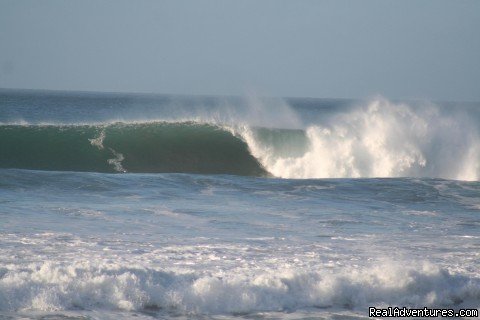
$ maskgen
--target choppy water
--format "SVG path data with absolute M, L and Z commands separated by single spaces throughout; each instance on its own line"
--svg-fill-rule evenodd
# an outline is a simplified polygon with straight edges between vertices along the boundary
M 393 103 L 381 98 L 368 102 L 329 100 L 292 100 L 176 97 L 103 94 L 9 91 L 0 91 L 0 319 L 59 319 L 242 318 L 246 319 L 367 318 L 369 306 L 477 308 L 480 304 L 480 223 L 479 138 L 478 108 L 474 105 Z

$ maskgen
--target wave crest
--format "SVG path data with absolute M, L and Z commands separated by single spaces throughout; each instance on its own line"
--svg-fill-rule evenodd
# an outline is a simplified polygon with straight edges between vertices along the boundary
M 373 177 L 426 177 L 465 180 L 480 180 L 480 137 L 477 113 L 471 110 L 443 110 L 434 105 L 416 106 L 392 102 L 379 98 L 365 105 L 352 106 L 334 111 L 307 110 L 307 114 L 323 114 L 325 119 L 313 121 L 303 127 L 298 123 L 302 117 L 281 103 L 278 112 L 287 116 L 278 115 L 272 107 L 267 108 L 255 107 L 263 112 L 252 113 L 257 120 L 246 123 L 235 123 L 230 116 L 225 124 L 216 120 L 171 122 L 113 123 L 98 125 L 0 125 L 0 167 L 11 168 L 108 172 L 175 172 L 266 176 L 271 175 L 284 178 L 350 178 Z M 289 129 L 254 125 L 258 123 L 264 123 L 270 112 L 273 123 L 283 124 Z

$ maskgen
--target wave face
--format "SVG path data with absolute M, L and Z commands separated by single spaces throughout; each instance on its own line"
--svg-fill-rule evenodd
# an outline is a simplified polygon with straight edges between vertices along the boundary
M 142 172 L 146 173 L 163 172 L 212 173 L 225 173 L 241 175 L 266 175 L 267 173 L 256 159 L 249 153 L 247 144 L 228 131 L 216 126 L 189 122 L 183 123 L 164 123 L 116 124 L 95 126 L 89 125 L 0 125 L 0 167 L 49 170 L 109 172 Z

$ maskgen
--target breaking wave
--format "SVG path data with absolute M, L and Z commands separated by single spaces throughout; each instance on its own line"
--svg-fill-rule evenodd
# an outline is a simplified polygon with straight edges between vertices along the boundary
M 367 104 L 340 111 L 317 123 L 286 129 L 231 122 L 227 123 L 194 121 L 165 121 L 133 123 L 117 123 L 90 125 L 47 125 L 5 124 L 0 126 L 0 167 L 49 170 L 62 170 L 108 172 L 174 172 L 266 176 L 270 175 L 285 178 L 431 177 L 464 180 L 480 180 L 480 137 L 477 119 L 467 112 L 445 112 L 433 105 L 418 107 L 392 103 L 384 99 L 376 99 Z M 289 110 L 290 115 L 296 115 Z
M 34 310 L 41 311 L 76 310 L 109 310 L 150 311 L 187 314 L 251 313 L 265 311 L 292 311 L 310 308 L 335 308 L 364 309 L 368 306 L 382 306 L 477 307 L 480 302 L 480 283 L 478 278 L 450 273 L 446 270 L 430 265 L 424 265 L 417 268 L 386 264 L 362 268 L 326 270 L 239 270 L 235 272 L 226 272 L 219 276 L 206 273 L 176 273 L 153 269 L 113 266 L 94 266 L 87 263 L 62 264 L 45 263 L 29 265 L 18 269 L 8 267 L 0 269 L 0 311 Z
M 256 131 L 246 128 L 241 133 L 253 154 L 269 172 L 276 176 L 286 178 L 336 178 L 385 177 L 427 177 L 466 180 L 480 180 L 480 137 L 477 111 L 470 114 L 466 112 L 442 112 L 439 108 L 432 105 L 414 108 L 404 104 L 395 104 L 383 99 L 378 99 L 365 106 L 359 106 L 347 112 L 340 113 L 328 119 L 328 123 L 321 125 L 310 125 L 304 131 L 307 147 L 304 152 L 296 156 L 285 156 L 277 153 L 275 147 L 263 141 Z

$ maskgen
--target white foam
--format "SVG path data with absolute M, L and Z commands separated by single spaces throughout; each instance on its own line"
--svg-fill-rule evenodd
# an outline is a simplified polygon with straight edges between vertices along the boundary
M 333 117 L 326 125 L 309 126 L 306 130 L 306 136 L 309 142 L 309 149 L 300 157 L 283 157 L 276 155 L 274 149 L 261 143 L 253 130 L 246 126 L 239 129 L 239 133 L 248 144 L 252 153 L 270 173 L 276 176 L 286 178 L 404 177 L 431 177 L 464 180 L 478 180 L 480 176 L 480 140 L 478 129 L 466 118 L 456 115 L 441 115 L 438 109 L 432 105 L 420 107 L 415 109 L 405 104 L 396 104 L 379 97 L 365 106 L 359 106 L 348 112 Z
M 114 157 L 110 159 L 107 160 L 108 164 L 112 165 L 115 171 L 123 173 L 125 173 L 128 171 L 122 166 L 122 162 L 124 159 L 124 157 L 122 153 L 118 152 L 112 148 L 108 148 L 112 153 Z M 106 137 L 105 130 L 102 130 L 98 136 L 98 137 L 90 139 L 87 139 L 90 141 L 91 145 L 96 147 L 100 150 L 104 150 L 104 145 L 103 145 L 105 137 Z
M 128 171 L 122 166 L 122 162 L 124 159 L 124 157 L 122 153 L 116 151 L 112 148 L 109 148 L 109 150 L 113 153 L 114 157 L 115 158 L 108 159 L 107 162 L 114 167 L 115 171 L 125 173 Z
M 91 145 L 96 147 L 100 150 L 103 150 L 104 148 L 103 141 L 104 143 L 105 136 L 105 132 L 103 129 L 98 136 L 98 137 L 90 139 L 87 139 L 90 141 Z
M 188 314 L 204 314 L 247 313 L 265 311 L 301 310 L 309 307 L 362 309 L 370 305 L 419 306 L 478 306 L 480 302 L 480 279 L 451 274 L 447 271 L 431 265 L 408 267 L 386 263 L 359 268 L 347 267 L 343 268 L 306 270 L 289 268 L 265 271 L 256 269 L 225 271 L 221 274 L 203 273 L 175 273 L 154 269 L 78 262 L 69 264 L 50 263 L 32 264 L 19 268 L 11 266 L 2 269 L 0 275 L 0 311 L 34 310 L 44 311 L 85 309 L 86 310 L 142 310 L 148 308 L 158 308 Z

